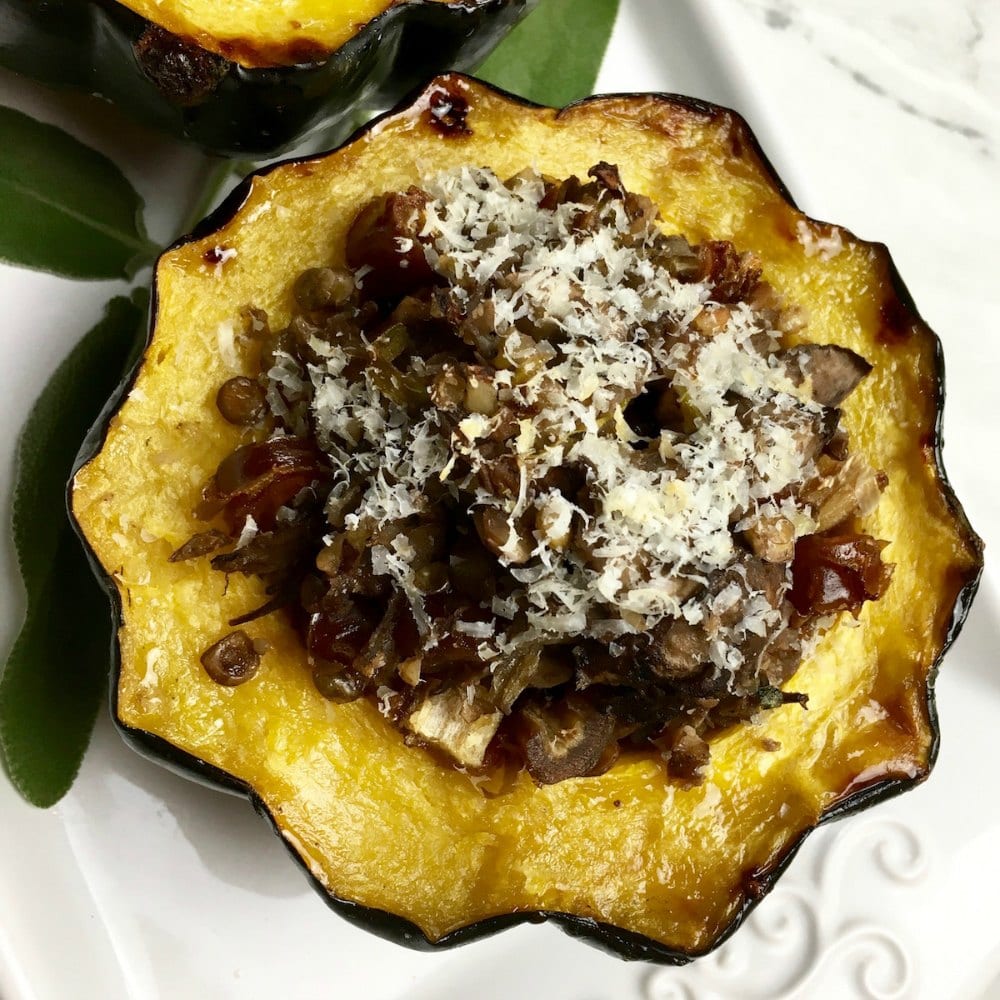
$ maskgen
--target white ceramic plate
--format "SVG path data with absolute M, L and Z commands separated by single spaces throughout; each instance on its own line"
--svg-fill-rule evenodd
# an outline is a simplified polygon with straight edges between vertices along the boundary
M 938 688 L 944 743 L 937 769 L 929 785 L 814 835 L 776 888 L 732 941 L 710 958 L 680 970 L 625 964 L 547 927 L 529 925 L 449 953 L 410 952 L 360 931 L 329 912 L 248 804 L 183 781 L 126 750 L 103 714 L 78 782 L 59 807 L 44 813 L 25 806 L 0 776 L 0 996 L 5 1000 L 107 1000 L 364 998 L 368 1000 L 541 997 L 551 1000 L 778 1000 L 862 997 L 951 1000 L 994 996 L 1000 957 L 995 901 L 1000 895 L 1000 792 L 996 788 L 1000 677 L 991 666 L 1000 641 L 996 576 L 991 566 L 966 632 L 948 657 Z M 779 171 L 806 210 L 888 243 L 925 316 L 942 335 L 949 363 L 948 468 L 974 524 L 988 540 L 998 541 L 995 360 L 984 353 L 982 317 L 997 307 L 995 267 L 969 250 L 998 231 L 990 166 L 1000 129 L 961 67 L 948 74 L 952 3 L 890 1 L 874 13 L 852 0 L 835 0 L 818 13 L 807 3 L 744 0 L 624 0 L 622 13 L 600 89 L 680 91 L 736 107 L 747 115 Z M 12 431 L 0 446 L 4 508 L 8 503 L 15 429 L 59 358 L 96 318 L 116 283 L 81 284 L 0 266 L 1 339 L 5 360 L 0 422 Z M 0 99 L 65 127 L 121 162 L 150 205 L 153 235 L 166 242 L 189 206 L 206 167 L 200 157 L 126 123 L 112 110 L 2 75 Z M 3 539 L 3 635 L 12 637 L 22 606 L 9 540 Z M 927 23 L 904 22 L 915 8 Z

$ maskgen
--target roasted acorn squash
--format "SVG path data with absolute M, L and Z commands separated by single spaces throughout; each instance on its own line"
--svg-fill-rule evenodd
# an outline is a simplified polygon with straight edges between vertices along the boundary
M 716 945 L 764 895 L 813 826 L 916 785 L 930 773 L 938 743 L 932 686 L 939 659 L 959 628 L 981 571 L 981 546 L 944 478 L 938 448 L 943 393 L 940 342 L 916 314 L 884 247 L 806 217 L 793 206 L 744 122 L 731 111 L 674 96 L 598 97 L 559 111 L 531 106 L 455 74 L 432 82 L 409 107 L 386 116 L 338 151 L 254 174 L 192 237 L 167 250 L 158 263 L 150 340 L 142 361 L 90 441 L 72 485 L 71 510 L 115 601 L 120 655 L 113 678 L 114 714 L 128 740 L 156 760 L 250 796 L 339 911 L 367 927 L 413 946 L 452 944 L 527 919 L 550 918 L 627 956 L 681 962 Z M 292 279 L 306 266 L 342 263 L 346 227 L 374 191 L 403 189 L 422 174 L 461 164 L 488 164 L 504 177 L 529 164 L 552 176 L 582 175 L 598 157 L 616 162 L 629 189 L 652 196 L 668 229 L 694 240 L 725 239 L 760 256 L 767 281 L 805 311 L 808 339 L 847 346 L 872 362 L 874 370 L 845 404 L 843 419 L 854 445 L 890 479 L 882 501 L 861 527 L 889 543 L 883 557 L 896 566 L 887 594 L 831 628 L 795 677 L 796 690 L 809 691 L 809 710 L 791 704 L 715 737 L 707 780 L 695 789 L 672 784 L 654 755 L 624 754 L 607 774 L 538 787 L 522 772 L 507 793 L 488 798 L 466 776 L 410 746 L 367 700 L 333 707 L 312 686 L 298 638 L 279 614 L 246 627 L 269 646 L 257 677 L 240 687 L 223 688 L 198 665 L 201 652 L 227 630 L 226 621 L 261 601 L 259 580 L 235 576 L 227 583 L 203 561 L 168 563 L 169 554 L 200 528 L 193 512 L 203 482 L 243 438 L 213 406 L 215 388 L 241 366 L 226 342 L 239 307 L 253 301 L 282 323 L 290 312 Z
M 1 0 L 0 5 L 0 65 L 49 83 L 72 86 L 111 100 L 142 121 L 186 138 L 213 152 L 264 157 L 291 147 L 317 125 L 348 131 L 357 112 L 390 106 L 434 71 L 474 68 L 536 0 L 294 0 L 290 3 L 260 0 L 251 3 L 163 0 Z

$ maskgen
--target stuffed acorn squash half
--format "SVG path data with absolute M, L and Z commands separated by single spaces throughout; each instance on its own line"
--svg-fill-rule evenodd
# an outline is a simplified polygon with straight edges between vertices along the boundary
M 944 478 L 938 449 L 943 385 L 939 342 L 910 304 L 885 249 L 797 211 L 738 115 L 690 100 L 656 95 L 594 98 L 560 111 L 530 106 L 465 77 L 448 75 L 332 153 L 276 166 L 249 178 L 205 225 L 158 260 L 150 338 L 139 366 L 93 434 L 71 486 L 72 514 L 112 595 L 119 634 L 113 712 L 126 738 L 154 760 L 251 797 L 336 909 L 377 932 L 417 947 L 452 944 L 527 919 L 550 918 L 629 957 L 680 962 L 714 947 L 762 897 L 814 826 L 922 782 L 938 749 L 932 687 L 938 661 L 958 630 L 981 570 L 981 548 Z
M 236 3 L 200 0 L 5 0 L 0 6 L 0 65 L 45 82 L 74 87 L 113 101 L 139 120 L 189 140 L 211 152 L 264 158 L 296 145 L 317 125 L 344 136 L 361 113 L 393 104 L 434 72 L 475 68 L 535 0 L 258 0 Z

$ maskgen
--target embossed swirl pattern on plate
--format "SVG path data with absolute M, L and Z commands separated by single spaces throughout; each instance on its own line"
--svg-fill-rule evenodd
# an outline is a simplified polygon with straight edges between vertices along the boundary
M 867 915 L 859 917 L 843 890 L 855 874 L 866 867 L 883 881 L 904 890 L 926 880 L 931 864 L 928 848 L 915 830 L 894 819 L 855 820 L 841 827 L 813 833 L 812 865 L 794 865 L 732 940 L 711 956 L 681 969 L 659 968 L 647 974 L 640 983 L 641 1000 L 782 1000 L 802 1000 L 816 994 L 826 978 L 851 986 L 851 996 L 865 1000 L 902 1000 L 914 994 L 919 971 L 916 952 L 899 929 L 880 925 Z

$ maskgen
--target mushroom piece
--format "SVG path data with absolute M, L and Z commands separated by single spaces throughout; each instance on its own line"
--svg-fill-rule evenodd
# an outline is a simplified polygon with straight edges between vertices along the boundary
M 759 592 L 763 594 L 771 607 L 776 608 L 780 605 L 786 586 L 786 574 L 783 567 L 750 556 L 742 558 L 738 572 L 742 575 L 749 593 Z
M 808 344 L 789 349 L 784 355 L 790 377 L 799 383 L 807 378 L 811 381 L 812 395 L 814 400 L 824 406 L 837 407 L 872 369 L 871 365 L 862 357 L 849 349 L 835 345 Z
M 477 471 L 476 480 L 479 487 L 496 497 L 507 498 L 516 498 L 519 492 L 521 477 L 521 469 L 515 456 L 508 454 L 501 454 L 496 458 L 483 462 Z
M 754 555 L 769 563 L 788 563 L 793 558 L 796 535 L 793 523 L 781 514 L 762 514 L 744 531 L 744 538 Z
M 690 624 L 683 618 L 665 620 L 654 626 L 650 633 L 650 645 L 643 658 L 653 673 L 662 678 L 672 681 L 692 677 L 700 672 L 704 664 L 710 661 L 710 637 L 704 627 Z
M 602 161 L 590 168 L 587 176 L 596 180 L 604 189 L 620 198 L 624 198 L 626 191 L 621 180 L 619 168 L 615 165 Z
M 712 635 L 720 628 L 728 628 L 738 625 L 742 620 L 746 611 L 748 600 L 757 595 L 761 596 L 771 608 L 776 609 L 780 606 L 786 586 L 786 571 L 783 565 L 767 562 L 748 554 L 729 567 L 715 572 L 710 579 L 705 601 L 707 613 L 703 627 Z
M 752 253 L 739 253 L 730 241 L 707 241 L 693 248 L 698 256 L 701 278 L 713 286 L 712 298 L 716 302 L 724 304 L 740 302 L 748 298 L 761 280 L 762 267 L 758 258 Z
M 498 663 L 492 674 L 491 694 L 496 708 L 505 714 L 509 714 L 515 701 L 531 684 L 539 665 L 540 647 L 534 643 L 518 650 Z
M 532 644 L 522 648 L 509 657 L 500 662 L 493 672 L 491 690 L 494 703 L 500 711 L 509 714 L 517 698 L 528 688 L 545 689 L 556 687 L 571 680 L 573 676 L 573 668 L 565 657 L 560 657 L 536 644 Z
M 613 655 L 607 645 L 592 639 L 582 638 L 572 648 L 572 657 L 574 665 L 574 681 L 577 691 L 583 691 L 594 685 L 627 686 L 638 667 L 639 656 Z M 623 647 L 627 650 L 631 649 L 630 644 L 622 642 Z
M 788 680 L 795 672 L 802 661 L 803 637 L 799 627 L 785 627 L 770 638 L 761 652 L 758 665 L 758 671 L 761 676 L 767 678 L 771 685 L 776 687 Z
M 810 409 L 802 405 L 797 405 L 790 409 L 779 409 L 772 401 L 761 404 L 732 390 L 725 397 L 727 403 L 735 406 L 737 418 L 743 427 L 754 435 L 756 446 L 760 454 L 765 455 L 769 450 L 768 442 L 772 432 L 767 426 L 770 421 L 783 427 L 792 435 L 800 461 L 804 464 L 816 459 L 836 433 L 839 425 L 840 411 L 834 408 L 825 406 L 818 410 Z
M 682 282 L 698 281 L 703 273 L 699 254 L 682 235 L 665 235 L 658 238 L 654 244 L 657 262 L 668 270 L 672 277 Z
M 492 709 L 488 693 L 478 684 L 456 686 L 427 697 L 407 719 L 406 725 L 413 733 L 446 752 L 463 767 L 481 768 L 488 747 L 503 717 L 503 713 Z
M 539 704 L 526 705 L 521 714 L 530 734 L 524 744 L 527 770 L 538 784 L 554 784 L 574 777 L 589 776 L 599 773 L 599 766 L 608 759 L 605 752 L 614 737 L 615 722 L 612 716 L 603 714 L 582 700 L 570 697 L 559 705 L 547 708 Z
M 801 459 L 804 463 L 816 459 L 836 433 L 839 427 L 840 411 L 834 408 L 825 407 L 819 414 L 797 413 L 798 419 L 791 422 L 791 430 L 797 442 Z
M 866 515 L 875 509 L 886 482 L 884 475 L 875 471 L 860 454 L 854 453 L 841 463 L 821 459 L 818 465 L 819 478 L 806 484 L 799 494 L 800 500 L 813 506 L 816 533 L 822 533 L 842 523 L 849 517 L 855 514 Z

